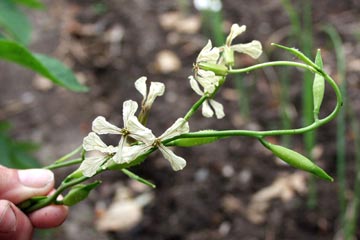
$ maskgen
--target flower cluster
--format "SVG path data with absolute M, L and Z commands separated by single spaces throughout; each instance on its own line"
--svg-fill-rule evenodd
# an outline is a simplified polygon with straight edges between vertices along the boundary
M 151 130 L 145 126 L 151 107 L 156 98 L 163 95 L 165 90 L 164 84 L 159 82 L 152 82 L 148 90 L 146 83 L 147 77 L 140 77 L 135 83 L 135 87 L 141 94 L 143 98 L 139 115 L 135 115 L 138 109 L 138 104 L 134 101 L 128 100 L 123 103 L 123 127 L 120 128 L 107 121 L 104 117 L 100 116 L 95 119 L 92 124 L 92 131 L 84 138 L 83 147 L 86 151 L 96 151 L 102 154 L 99 156 L 86 157 L 80 166 L 80 169 L 84 176 L 91 177 L 101 168 L 106 168 L 112 163 L 118 164 L 129 163 L 137 159 L 142 156 L 147 156 L 154 149 L 159 149 L 163 155 L 170 163 L 173 170 L 177 171 L 183 169 L 187 162 L 182 158 L 178 156 L 162 143 L 163 142 L 185 133 L 189 133 L 189 126 L 187 120 L 180 118 L 161 135 L 157 137 L 153 134 Z M 223 47 L 213 47 L 210 40 L 200 52 L 196 60 L 194 76 L 189 76 L 190 84 L 191 88 L 199 95 L 205 98 L 202 104 L 202 114 L 206 117 L 211 117 L 215 114 L 218 119 L 225 117 L 223 105 L 212 99 L 218 89 L 224 82 L 226 74 L 219 74 L 215 71 L 204 68 L 204 64 L 222 68 L 226 70 L 231 68 L 233 64 L 234 52 L 244 53 L 254 58 L 258 58 L 262 51 L 260 42 L 255 40 L 249 43 L 232 45 L 233 39 L 245 31 L 246 27 L 234 23 Z M 115 134 L 120 135 L 118 146 L 106 145 L 99 137 L 104 134 Z
M 246 26 L 243 25 L 233 24 L 230 31 L 229 35 L 227 36 L 225 45 L 221 47 L 212 47 L 211 39 L 201 51 L 198 56 L 195 63 L 195 72 L 194 76 L 189 76 L 191 88 L 199 95 L 207 97 L 207 100 L 203 102 L 202 111 L 203 117 L 212 117 L 214 114 L 219 120 L 225 116 L 222 104 L 212 99 L 213 96 L 216 91 L 223 82 L 225 78 L 221 75 L 217 75 L 216 71 L 206 70 L 201 67 L 207 65 L 216 65 L 222 68 L 231 68 L 234 63 L 234 52 L 242 53 L 246 54 L 255 59 L 261 55 L 262 51 L 262 46 L 259 41 L 255 40 L 249 43 L 231 45 L 234 39 L 246 30 Z M 201 86 L 203 90 L 200 89 Z
M 177 119 L 174 124 L 159 137 L 155 137 L 151 130 L 143 125 L 135 114 L 138 108 L 138 104 L 134 101 L 128 100 L 123 103 L 123 128 L 120 128 L 110 123 L 103 116 L 99 116 L 92 122 L 92 131 L 83 139 L 83 147 L 85 151 L 98 151 L 102 155 L 93 157 L 86 157 L 79 168 L 82 172 L 84 176 L 90 177 L 96 174 L 97 170 L 101 167 L 106 167 L 113 162 L 119 164 L 126 163 L 130 163 L 154 148 L 158 148 L 169 162 L 175 171 L 183 169 L 187 162 L 182 158 L 176 155 L 161 142 L 174 137 L 189 132 L 189 123 L 182 118 Z M 152 82 L 150 86 L 149 92 L 147 92 L 146 81 L 146 77 L 141 77 L 135 83 L 135 88 L 143 95 L 142 112 L 150 109 L 152 104 L 157 96 L 163 95 L 165 88 L 164 84 L 157 82 Z M 114 134 L 121 135 L 118 146 L 106 145 L 99 136 L 103 134 Z

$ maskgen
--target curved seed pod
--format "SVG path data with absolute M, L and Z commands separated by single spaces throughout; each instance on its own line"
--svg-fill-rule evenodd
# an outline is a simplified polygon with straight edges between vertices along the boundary
M 315 119 L 318 119 L 318 112 L 319 114 L 321 104 L 324 96 L 325 86 L 325 81 L 324 77 L 317 73 L 315 73 L 315 75 L 313 83 L 313 95 L 314 111 L 314 115 Z M 318 49 L 317 54 L 315 60 L 315 64 L 321 69 L 323 69 L 323 64 L 322 60 L 321 53 L 320 49 Z
M 101 182 L 102 181 L 96 181 L 92 183 L 85 185 L 86 184 L 81 184 L 74 186 L 64 198 L 63 200 L 63 204 L 68 206 L 72 206 L 87 198 L 88 194 L 90 193 L 90 191 L 97 187 Z
M 323 169 L 316 165 L 316 164 L 306 157 L 297 152 L 279 145 L 272 144 L 263 140 L 260 141 L 275 155 L 290 165 L 294 167 L 311 173 L 319 177 L 329 181 L 333 181 L 333 178 L 326 173 Z

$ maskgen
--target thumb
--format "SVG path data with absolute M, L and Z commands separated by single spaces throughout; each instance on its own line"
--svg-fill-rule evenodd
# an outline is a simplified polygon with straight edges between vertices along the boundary
M 5 199 L 10 201 L 16 204 L 34 196 L 41 195 L 45 195 L 50 192 L 53 188 L 54 184 L 54 177 L 53 173 L 49 170 L 43 169 L 39 169 L 17 170 L 4 167 L 0 165 L 0 199 Z

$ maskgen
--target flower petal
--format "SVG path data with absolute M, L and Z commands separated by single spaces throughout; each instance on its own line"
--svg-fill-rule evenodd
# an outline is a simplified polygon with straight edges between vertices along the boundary
M 159 82 L 151 82 L 150 89 L 149 88 L 149 93 L 144 104 L 146 108 L 151 108 L 151 107 L 153 103 L 156 98 L 156 97 L 161 96 L 163 95 L 165 90 L 165 86 L 163 83 Z
M 82 172 L 85 177 L 91 177 L 96 174 L 96 172 L 100 167 L 106 160 L 107 159 L 103 156 L 94 156 L 96 157 L 91 157 L 85 158 L 85 159 L 81 164 L 79 168 Z
M 148 145 L 142 144 L 140 145 L 129 146 L 125 146 L 123 147 L 122 158 L 122 162 L 124 163 L 128 163 L 134 160 L 145 153 L 152 148 L 152 145 Z
M 201 62 L 216 63 L 220 55 L 220 51 L 219 48 L 216 47 L 212 48 L 212 45 L 211 40 L 208 40 L 208 42 L 205 46 L 200 52 L 196 60 L 197 63 Z
M 219 119 L 220 119 L 224 117 L 225 116 L 224 109 L 222 104 L 214 100 L 210 99 L 209 102 L 211 106 L 215 112 L 215 114 L 218 120 Z
M 204 101 L 202 105 L 202 115 L 205 117 L 209 118 L 213 116 L 214 114 L 214 113 L 209 104 L 208 101 Z
M 143 76 L 141 77 L 135 81 L 135 88 L 140 92 L 143 97 L 143 101 L 145 101 L 147 94 L 147 87 L 146 83 L 147 77 Z
M 127 129 L 130 133 L 129 132 L 129 136 L 139 141 L 141 141 L 145 143 L 146 144 L 151 144 L 154 142 L 155 138 L 155 137 L 150 129 L 147 128 L 140 123 L 136 116 L 131 116 L 133 117 L 130 117 L 128 122 L 127 125 Z
M 137 102 L 130 100 L 128 100 L 123 103 L 123 116 L 124 128 L 128 127 L 127 126 L 127 122 L 128 122 L 130 117 L 135 115 L 135 114 L 137 110 L 138 106 Z
M 196 93 L 201 96 L 205 95 L 204 94 L 204 92 L 200 89 L 199 85 L 193 76 L 189 76 L 190 84 L 191 87 L 195 92 Z
M 215 73 L 211 71 L 207 71 L 205 70 L 199 69 L 197 73 L 197 77 L 196 79 L 199 83 L 204 89 L 204 92 L 212 94 L 215 90 L 218 85 L 221 78 L 221 77 L 215 75 Z
M 182 118 L 180 118 L 176 120 L 174 124 L 167 129 L 159 138 L 159 139 L 164 140 L 169 139 L 182 134 L 184 133 L 188 133 L 189 131 L 189 126 L 188 122 L 184 119 Z
M 98 134 L 121 134 L 121 129 L 114 125 L 110 123 L 102 116 L 97 116 L 99 117 L 96 117 L 92 124 L 92 131 Z
M 238 36 L 245 31 L 246 31 L 246 26 L 244 25 L 240 26 L 237 24 L 233 24 L 231 27 L 230 33 L 229 34 L 226 39 L 226 45 L 229 46 L 230 46 L 233 40 Z
M 95 151 L 93 150 L 99 151 L 103 153 L 113 153 L 117 152 L 117 147 L 111 146 L 107 146 L 96 133 L 92 132 L 90 132 L 83 140 L 83 146 L 84 150 L 89 151 Z
M 165 159 L 167 159 L 170 163 L 171 166 L 174 171 L 182 170 L 186 165 L 186 160 L 181 157 L 178 156 L 172 151 L 167 147 L 166 148 L 163 144 L 159 144 L 159 149 L 162 153 Z
M 257 59 L 262 53 L 262 46 L 260 42 L 256 40 L 253 40 L 252 42 L 244 44 L 240 44 L 232 45 L 231 48 L 235 51 L 239 52 L 240 53 L 244 53 L 250 56 L 255 59 Z
M 113 157 L 113 161 L 116 163 L 121 163 L 125 162 L 123 160 L 123 149 L 126 143 L 126 138 L 127 138 L 126 136 L 122 136 L 120 140 L 118 145 L 118 149 L 116 153 Z

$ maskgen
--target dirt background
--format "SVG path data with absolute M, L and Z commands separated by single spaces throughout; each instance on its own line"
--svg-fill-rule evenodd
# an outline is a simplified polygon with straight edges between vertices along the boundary
M 148 1 L 144 0 L 68 1 L 46 1 L 47 11 L 39 12 L 29 11 L 34 27 L 32 50 L 58 57 L 74 69 L 78 76 L 91 90 L 87 93 L 74 93 L 52 85 L 27 70 L 4 62 L 0 63 L 0 93 L 1 119 L 9 119 L 14 127 L 13 136 L 17 139 L 32 140 L 43 145 L 36 155 L 44 165 L 77 147 L 91 129 L 91 122 L 97 115 L 103 115 L 116 124 L 121 125 L 122 102 L 127 99 L 141 101 L 141 97 L 132 84 L 139 77 L 145 75 L 152 81 L 165 82 L 166 92 L 164 96 L 156 100 L 148 125 L 156 134 L 160 134 L 177 118 L 184 115 L 197 98 L 190 88 L 187 78 L 192 72 L 192 63 L 209 37 L 200 28 L 199 14 L 188 1 Z M 190 240 L 219 239 L 235 240 L 242 239 L 337 239 L 339 226 L 337 192 L 338 184 L 316 180 L 318 201 L 316 209 L 307 208 L 308 175 L 281 164 L 258 143 L 251 138 L 231 138 L 208 145 L 194 148 L 177 148 L 176 153 L 188 160 L 185 170 L 174 173 L 160 154 L 154 154 L 134 171 L 157 185 L 157 189 L 151 190 L 131 181 L 120 173 L 105 173 L 99 177 L 104 183 L 84 202 L 71 208 L 69 219 L 59 228 L 49 231 L 37 231 L 35 239 L 104 239 L 169 240 L 186 239 Z M 190 121 L 191 130 L 208 129 L 274 129 L 280 127 L 279 101 L 279 84 L 278 77 L 282 69 L 270 69 L 269 71 L 246 75 L 243 80 L 248 92 L 250 105 L 250 118 L 246 119 L 239 112 L 239 102 L 244 101 L 235 88 L 234 78 L 229 79 L 217 99 L 224 104 L 226 116 L 223 120 L 205 119 L 198 112 Z M 337 81 L 335 54 L 329 39 L 320 29 L 325 24 L 334 24 L 342 38 L 347 60 L 348 101 L 353 108 L 356 118 L 360 117 L 360 20 L 360 3 L 356 0 L 337 1 L 330 0 L 313 2 L 314 40 L 314 49 L 321 47 L 326 68 Z M 286 43 L 290 29 L 289 19 L 280 2 L 273 0 L 239 1 L 223 0 L 225 29 L 233 23 L 247 24 L 247 31 L 237 41 L 246 42 L 256 39 L 263 43 L 264 53 L 259 61 L 291 59 L 289 55 L 282 55 L 270 46 L 271 42 Z M 317 131 L 317 162 L 334 177 L 336 173 L 335 121 Z M 301 80 L 296 70 L 292 78 L 290 93 L 293 125 L 300 126 Z M 352 132 L 348 130 L 347 137 L 348 198 L 352 198 L 355 166 Z M 329 93 L 324 102 L 324 113 L 331 111 L 334 105 L 334 95 Z M 292 137 L 293 148 L 303 152 L 302 137 Z M 114 206 L 116 217 L 106 221 L 109 205 Z M 68 170 L 57 170 L 58 182 L 69 172 Z M 239 59 L 243 66 L 255 63 L 247 57 Z M 176 12 L 174 21 L 165 13 Z

